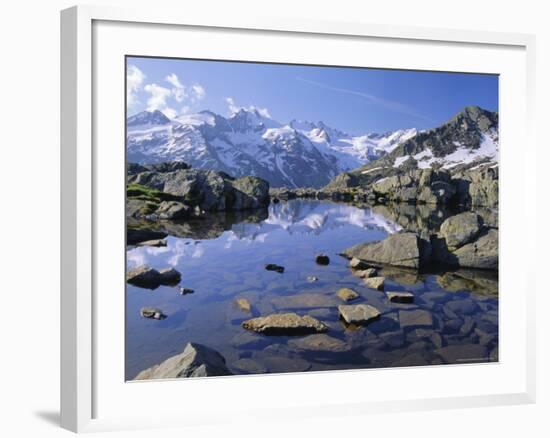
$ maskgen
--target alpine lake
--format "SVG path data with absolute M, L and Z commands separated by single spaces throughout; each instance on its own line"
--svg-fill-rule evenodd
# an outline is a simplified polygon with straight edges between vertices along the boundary
M 345 249 L 359 243 L 380 240 L 404 228 L 435 231 L 450 213 L 442 209 L 405 205 L 396 207 L 338 203 L 327 201 L 297 199 L 269 205 L 269 209 L 210 214 L 204 219 L 165 222 L 162 229 L 168 234 L 166 247 L 127 246 L 127 269 L 144 264 L 157 269 L 173 267 L 181 273 L 181 285 L 148 289 L 126 284 L 126 379 L 131 380 L 141 371 L 182 352 L 188 342 L 200 343 L 216 350 L 224 356 L 228 368 L 235 375 L 488 362 L 498 361 L 498 275 L 492 271 L 466 270 L 420 272 L 413 270 L 382 267 L 378 274 L 386 278 L 384 291 L 407 291 L 414 295 L 414 302 L 406 304 L 391 302 L 383 291 L 368 288 L 349 266 L 349 260 L 339 255 Z M 241 323 L 249 318 L 287 312 L 313 316 L 329 327 L 323 342 L 311 342 L 312 336 L 268 336 L 243 329 Z M 365 326 L 347 325 L 339 316 L 338 305 L 361 303 L 372 305 L 381 312 L 380 317 Z M 139 314 L 143 306 L 161 309 L 166 318 L 160 320 L 144 318 Z M 337 295 L 340 288 L 352 288 L 360 296 L 345 304 Z M 328 265 L 316 264 L 317 254 L 327 254 L 331 260 Z M 268 263 L 284 267 L 283 273 L 264 269 Z M 247 299 L 250 310 L 238 305 L 237 299 Z M 189 288 L 193 293 L 181 294 L 180 287 Z

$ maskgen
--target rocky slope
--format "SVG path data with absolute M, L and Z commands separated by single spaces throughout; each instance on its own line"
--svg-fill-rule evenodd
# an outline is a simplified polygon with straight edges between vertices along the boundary
M 322 122 L 316 123 L 294 120 L 284 125 L 254 110 L 243 109 L 227 118 L 209 111 L 168 119 L 161 111 L 145 112 L 127 118 L 127 151 L 128 161 L 142 164 L 169 161 L 184 161 L 197 168 L 221 171 L 237 176 L 252 175 L 265 179 L 274 187 L 319 187 L 326 184 L 339 173 L 354 169 L 391 151 L 418 132 L 414 129 L 406 129 L 380 134 L 371 133 L 359 136 L 353 136 L 328 126 Z

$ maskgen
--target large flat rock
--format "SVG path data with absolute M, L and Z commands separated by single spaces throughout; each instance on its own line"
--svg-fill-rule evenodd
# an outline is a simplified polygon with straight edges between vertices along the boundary
M 371 321 L 377 319 L 380 315 L 380 311 L 376 308 L 370 305 L 366 304 L 359 304 L 355 305 L 342 305 L 338 306 L 338 310 L 341 316 L 347 324 L 356 324 L 361 325 L 366 324 Z
M 267 335 L 300 335 L 312 333 L 320 333 L 325 332 L 329 329 L 325 324 L 314 318 L 308 315 L 304 316 L 300 316 L 295 313 L 284 313 L 282 314 L 274 314 L 262 317 L 255 318 L 247 320 L 242 323 L 243 328 Z

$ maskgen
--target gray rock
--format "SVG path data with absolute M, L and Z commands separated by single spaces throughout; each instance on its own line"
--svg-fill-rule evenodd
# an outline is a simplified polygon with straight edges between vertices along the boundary
M 325 334 L 314 334 L 298 339 L 293 339 L 288 342 L 289 347 L 295 350 L 339 352 L 349 351 L 350 347 L 343 341 Z
M 300 316 L 295 313 L 286 313 L 282 314 L 274 314 L 262 317 L 255 318 L 247 320 L 242 323 L 242 327 L 246 329 L 267 335 L 302 335 L 312 333 L 320 333 L 325 332 L 329 329 L 325 324 L 310 316 Z
M 182 353 L 169 358 L 160 364 L 140 372 L 135 378 L 135 380 L 162 379 L 194 377 L 220 376 L 232 374 L 226 366 L 224 357 L 218 352 L 203 345 L 195 343 L 188 343 Z
M 296 295 L 275 297 L 271 300 L 272 304 L 279 310 L 299 309 L 322 308 L 334 307 L 336 300 L 331 296 L 329 296 L 318 293 L 302 293 Z
M 456 258 L 456 264 L 461 267 L 467 268 L 486 269 L 498 270 L 498 261 L 499 257 L 498 250 L 498 230 L 493 229 L 489 229 L 473 242 L 465 245 L 452 252 L 452 256 Z
M 479 306 L 477 304 L 474 300 L 468 299 L 463 299 L 461 300 L 453 300 L 446 303 L 445 307 L 458 316 L 465 315 L 469 315 L 475 313 L 480 310 Z
M 424 247 L 420 239 L 415 233 L 406 232 L 394 234 L 381 241 L 359 244 L 345 250 L 343 253 L 349 257 L 355 257 L 366 262 L 387 264 L 389 265 L 406 267 L 419 269 L 423 256 Z
M 342 305 L 338 306 L 338 310 L 340 315 L 346 323 L 351 324 L 362 325 L 366 324 L 371 321 L 376 319 L 381 315 L 380 311 L 376 308 L 370 305 L 366 304 L 358 304 L 354 305 Z
M 413 327 L 429 327 L 433 326 L 433 321 L 432 314 L 427 311 L 419 309 L 414 310 L 399 310 L 399 321 L 402 328 Z
M 159 309 L 151 307 L 144 307 L 140 309 L 140 315 L 145 318 L 152 319 L 160 320 L 166 318 L 166 315 Z
M 237 298 L 235 301 L 235 303 L 240 310 L 247 313 L 251 313 L 251 305 L 249 301 L 245 298 Z
M 385 277 L 373 277 L 369 278 L 364 278 L 364 283 L 366 287 L 371 288 L 377 290 L 382 290 L 384 289 L 385 281 Z
M 188 218 L 192 214 L 192 209 L 186 205 L 181 202 L 175 201 L 162 201 L 158 207 L 155 212 L 159 219 L 168 220 L 175 220 Z
M 266 347 L 270 342 L 263 336 L 258 335 L 248 331 L 242 331 L 236 335 L 232 338 L 231 343 L 235 348 L 242 349 L 258 349 Z
M 440 230 L 441 235 L 444 237 L 448 248 L 451 251 L 473 241 L 481 230 L 482 224 L 482 220 L 475 212 L 466 212 L 447 218 L 442 224 Z
M 349 288 L 342 288 L 338 290 L 337 295 L 338 297 L 344 301 L 351 301 L 358 298 L 359 294 L 355 291 Z
M 414 300 L 414 296 L 415 295 L 410 292 L 402 291 L 390 291 L 386 292 L 386 294 L 387 298 L 388 296 L 389 301 L 399 303 L 412 303 Z

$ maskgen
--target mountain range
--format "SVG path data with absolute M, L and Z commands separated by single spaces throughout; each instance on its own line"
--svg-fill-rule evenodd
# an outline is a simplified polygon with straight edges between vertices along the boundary
M 482 162 L 496 162 L 498 153 L 498 114 L 475 107 L 467 107 L 444 124 L 428 131 L 419 131 L 415 128 L 403 129 L 382 134 L 372 133 L 354 136 L 320 122 L 296 120 L 283 124 L 252 109 L 242 109 L 227 118 L 207 110 L 171 119 L 159 111 L 144 111 L 127 118 L 127 162 L 146 164 L 167 161 L 183 161 L 195 167 L 222 171 L 234 176 L 254 175 L 267 180 L 272 187 L 322 187 L 342 172 L 352 172 L 364 175 L 382 168 L 405 169 L 411 167 L 441 167 L 449 169 L 475 165 Z

